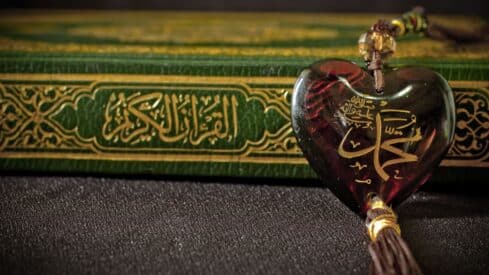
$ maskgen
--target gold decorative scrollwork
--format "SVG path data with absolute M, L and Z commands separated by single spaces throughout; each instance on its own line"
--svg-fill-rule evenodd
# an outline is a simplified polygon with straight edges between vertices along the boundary
M 447 158 L 487 161 L 489 154 L 489 90 L 485 88 L 477 90 L 463 90 L 455 91 L 455 100 L 457 107 L 457 121 L 454 141 L 447 155 Z
M 138 79 L 121 78 L 122 84 L 114 85 L 96 77 L 83 79 L 85 84 L 81 84 L 79 79 L 51 82 L 50 76 L 40 77 L 13 82 L 10 75 L 7 82 L 0 82 L 0 158 L 27 156 L 34 158 L 55 157 L 70 159 L 121 159 L 142 160 L 201 161 L 206 157 L 217 161 L 264 162 L 287 160 L 296 163 L 304 161 L 292 132 L 289 120 L 290 104 L 287 98 L 290 90 L 276 87 L 268 79 L 262 84 L 257 79 L 237 78 L 197 78 L 190 86 L 180 87 L 178 83 L 188 80 L 184 77 L 169 76 L 142 82 Z M 264 128 L 262 136 L 244 140 L 244 145 L 225 148 L 217 143 L 238 144 L 238 139 L 247 138 L 240 134 L 240 110 L 246 109 L 248 102 L 258 102 L 264 115 L 271 113 L 272 120 L 281 121 L 272 131 L 264 124 L 259 126 Z M 95 102 L 98 94 L 108 94 L 99 98 L 107 100 L 99 102 L 103 109 L 92 110 L 93 120 L 101 120 L 100 128 L 95 136 L 81 135 L 79 120 L 72 129 L 67 129 L 60 120 L 66 119 L 65 109 L 72 109 L 75 113 L 80 111 L 78 103 L 82 97 Z M 154 142 L 162 142 L 166 147 L 157 147 Z M 109 76 L 110 80 L 117 80 L 117 76 Z M 278 86 L 284 86 L 284 81 L 279 81 Z M 133 87 L 141 87 L 140 91 Z
M 50 117 L 61 108 L 63 108 L 63 104 L 71 100 L 75 96 L 83 91 L 82 87 L 78 86 L 52 85 L 3 85 L 0 85 L 0 108 L 1 112 L 0 117 L 0 152 L 6 148 L 29 149 L 44 149 L 67 148 L 74 146 L 73 138 L 66 137 Z

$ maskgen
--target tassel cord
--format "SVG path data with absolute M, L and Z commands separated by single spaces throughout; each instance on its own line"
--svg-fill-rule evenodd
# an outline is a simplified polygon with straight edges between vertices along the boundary
M 370 275 L 419 275 L 423 274 L 420 268 L 406 243 L 401 237 L 400 232 L 400 228 L 397 222 L 397 217 L 393 210 L 377 197 L 371 199 L 370 208 L 367 213 L 366 225 L 368 229 L 368 233 L 372 241 L 368 249 L 372 259 L 372 263 L 370 267 Z

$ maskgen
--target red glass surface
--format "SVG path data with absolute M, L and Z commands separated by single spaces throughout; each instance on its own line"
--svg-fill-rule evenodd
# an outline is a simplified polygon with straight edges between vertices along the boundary
M 310 164 L 332 191 L 353 209 L 366 212 L 368 195 L 376 194 L 389 203 L 397 204 L 411 194 L 428 179 L 433 168 L 437 166 L 448 149 L 453 137 L 455 126 L 455 107 L 452 93 L 447 81 L 437 73 L 425 68 L 407 67 L 385 73 L 385 87 L 382 94 L 375 92 L 373 77 L 354 63 L 342 60 L 325 60 L 314 64 L 303 72 L 295 85 L 292 103 L 292 122 L 299 144 Z

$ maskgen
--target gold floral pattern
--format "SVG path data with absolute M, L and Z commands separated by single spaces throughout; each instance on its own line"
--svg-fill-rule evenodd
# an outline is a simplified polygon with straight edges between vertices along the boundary
M 477 90 L 457 90 L 455 94 L 455 100 L 457 107 L 457 117 L 456 132 L 454 142 L 447 155 L 448 158 L 465 159 L 470 159 L 483 161 L 487 161 L 489 153 L 489 90 L 485 89 L 479 89 Z

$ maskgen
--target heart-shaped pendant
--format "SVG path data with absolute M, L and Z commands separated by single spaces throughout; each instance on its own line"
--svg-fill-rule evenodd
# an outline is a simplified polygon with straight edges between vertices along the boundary
M 455 128 L 455 107 L 452 92 L 446 80 L 437 73 L 425 68 L 408 67 L 394 70 L 385 74 L 385 86 L 381 94 L 375 91 L 373 76 L 352 62 L 341 60 L 323 60 L 312 65 L 302 73 L 295 85 L 292 102 L 292 123 L 298 142 L 311 166 L 337 196 L 352 209 L 364 213 L 368 210 L 368 200 L 373 196 L 379 197 L 387 204 L 398 204 L 419 188 L 429 177 L 433 168 L 438 165 L 452 141 Z

